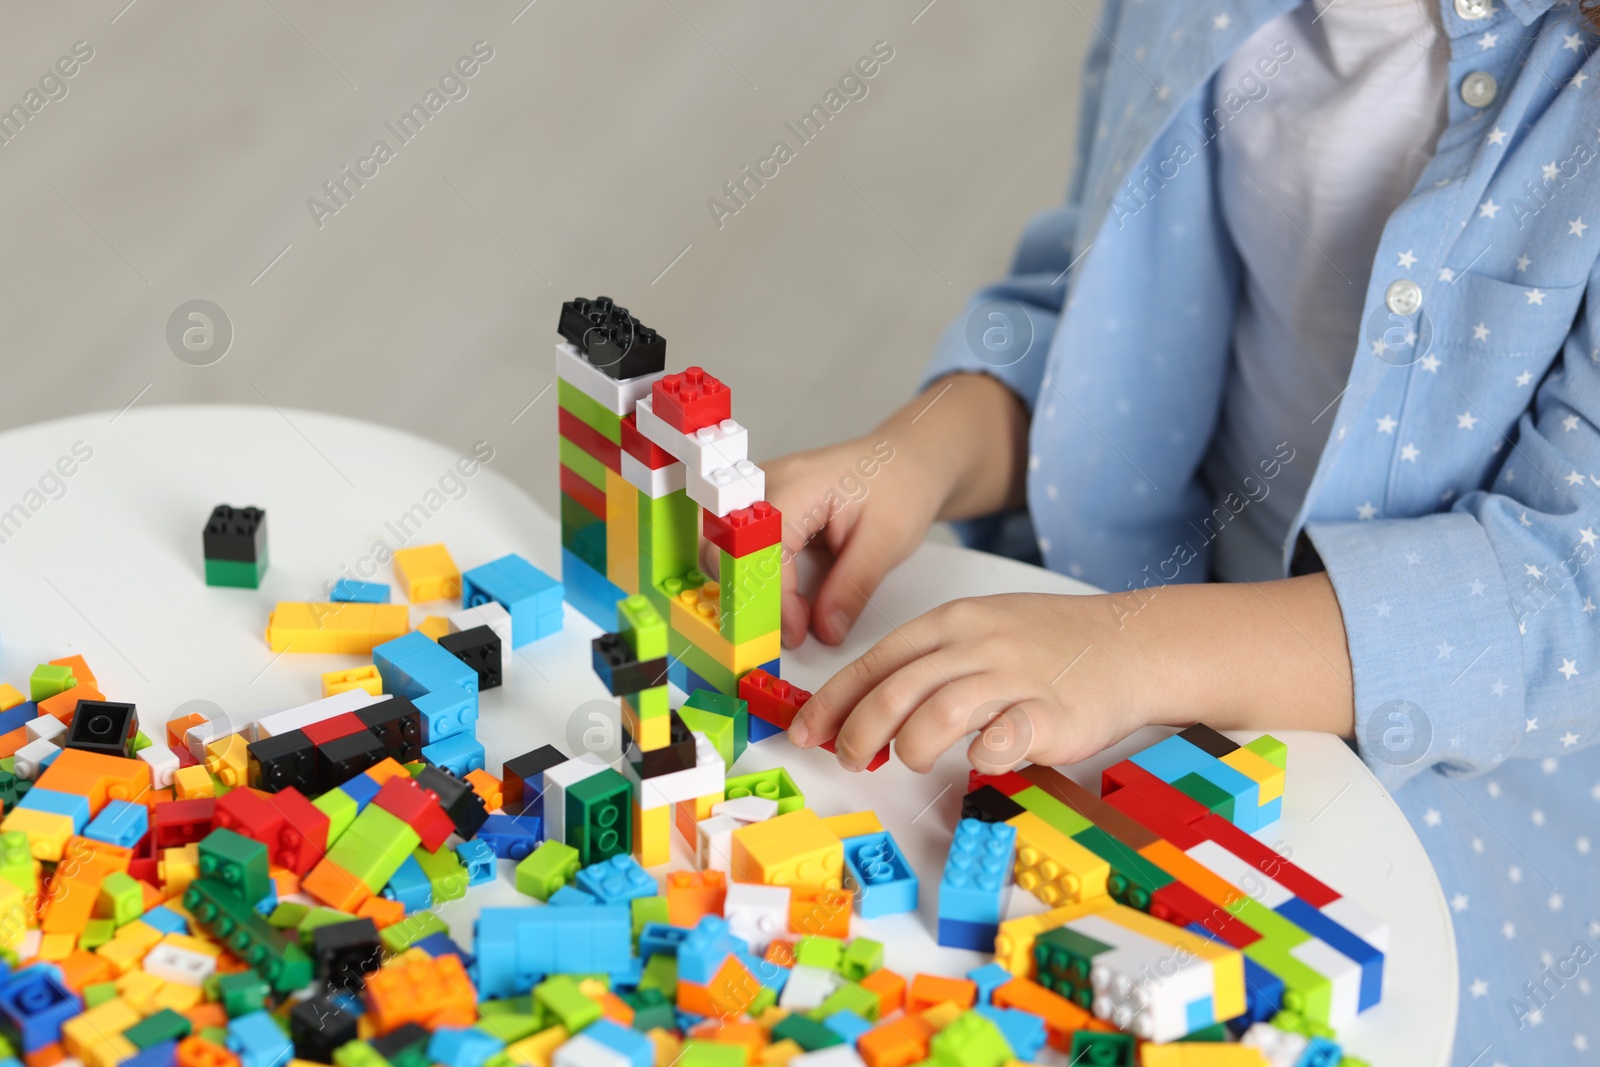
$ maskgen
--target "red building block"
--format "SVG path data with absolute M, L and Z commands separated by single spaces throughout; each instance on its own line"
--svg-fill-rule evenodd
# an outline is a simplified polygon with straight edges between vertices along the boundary
M 295 788 L 291 786 L 269 796 L 268 800 L 283 819 L 283 824 L 272 858 L 276 864 L 302 876 L 310 870 L 323 858 L 327 846 L 330 827 L 330 818 Z
M 571 498 L 597 519 L 604 521 L 606 500 L 604 491 L 596 487 L 586 479 L 563 464 L 560 468 L 560 488 L 562 493 Z
M 1198 922 L 1213 935 L 1233 948 L 1241 949 L 1262 938 L 1260 934 L 1216 904 L 1181 882 L 1174 881 L 1162 887 L 1152 894 L 1149 912 L 1152 916 L 1181 927 Z
M 429 852 L 437 851 L 454 830 L 454 824 L 434 793 L 417 785 L 411 777 L 397 776 L 387 780 L 371 802 L 412 826 L 420 837 L 422 846 Z
M 731 417 L 731 391 L 721 382 L 695 365 L 681 373 L 666 375 L 652 385 L 652 409 L 657 416 L 682 433 L 691 433 L 703 427 L 713 426 Z
M 214 827 L 229 830 L 266 845 L 272 858 L 282 831 L 283 818 L 265 796 L 247 788 L 235 788 L 215 801 Z
M 1164 792 L 1142 786 L 1117 790 L 1104 797 L 1106 803 L 1134 819 L 1178 848 L 1185 851 L 1204 840 L 1204 836 L 1180 816 L 1179 806 L 1168 798 L 1167 793 L 1173 794 L 1185 801 L 1193 803 L 1191 799 L 1152 777 Z
M 621 422 L 621 449 L 652 470 L 658 470 L 676 462 L 675 458 L 668 452 L 651 441 L 638 430 L 636 414 L 630 412 Z
M 1138 789 L 1158 798 L 1169 815 L 1189 824 L 1211 813 L 1206 806 L 1183 793 L 1131 761 L 1125 760 L 1106 768 L 1102 773 L 1101 795 L 1108 800 L 1113 793 L 1124 788 Z
M 559 432 L 561 436 L 579 447 L 613 471 L 620 471 L 620 447 L 572 413 L 563 408 L 558 413 Z
M 999 775 L 986 775 L 974 770 L 969 770 L 967 792 L 971 793 L 985 785 L 991 785 L 1007 796 L 1011 796 L 1033 784 L 1014 771 L 1007 771 Z
M 707 540 L 734 557 L 741 557 L 779 543 L 781 539 L 781 513 L 768 502 L 759 501 L 750 507 L 733 511 L 721 518 L 708 510 L 703 510 L 702 531 Z
M 875 771 L 885 764 L 890 756 L 891 749 L 890 745 L 884 745 L 872 758 L 864 769 L 868 771 Z M 836 753 L 835 744 L 835 739 L 830 739 L 822 743 L 820 747 L 830 753 Z
M 302 732 L 310 739 L 313 745 L 320 745 L 339 738 L 359 733 L 368 728 L 355 713 L 351 712 L 334 716 L 302 728 Z
M 744 675 L 739 682 L 738 697 L 747 702 L 749 713 L 783 730 L 787 730 L 798 711 L 810 698 L 812 694 L 774 676 L 758 667 Z
M 152 816 L 152 838 L 157 849 L 180 847 L 200 840 L 212 831 L 216 802 L 214 798 L 198 798 L 160 803 L 155 806 Z

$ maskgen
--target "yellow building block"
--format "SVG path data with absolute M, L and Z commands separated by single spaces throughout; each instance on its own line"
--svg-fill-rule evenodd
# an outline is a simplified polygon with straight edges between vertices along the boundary
M 672 826 L 672 805 L 662 805 L 646 810 L 639 809 L 636 794 L 634 804 L 634 822 L 635 826 L 634 853 L 636 859 L 643 867 L 650 867 L 669 862 Z
M 86 1067 L 116 1067 L 124 1060 L 136 1055 L 139 1050 L 126 1036 L 116 1035 L 80 1052 L 79 1057 Z
M 443 543 L 436 543 L 397 550 L 393 555 L 393 565 L 396 579 L 404 596 L 413 603 L 461 598 L 461 574 Z
M 142 970 L 135 969 L 126 972 L 116 979 L 115 984 L 119 996 L 143 1015 L 154 1014 L 158 1009 L 155 1005 L 155 999 L 167 983 L 163 980 Z
M 199 867 L 198 844 L 191 843 L 185 846 L 162 850 L 159 866 L 159 874 L 166 891 L 174 895 L 181 894 L 186 887 L 199 876 Z
M 28 834 L 30 850 L 34 858 L 48 862 L 59 862 L 69 838 L 73 837 L 74 827 L 72 816 L 29 809 L 16 808 L 9 813 L 0 822 L 0 833 L 19 831 Z
M 1256 753 L 1242 747 L 1221 758 L 1221 761 L 1258 783 L 1259 803 L 1264 805 L 1284 795 L 1285 769 L 1276 766 Z
M 823 824 L 841 839 L 872 833 L 883 832 L 883 826 L 873 811 L 860 811 L 822 818 Z
M 198 986 L 190 986 L 175 982 L 167 982 L 154 999 L 158 1011 L 165 1008 L 181 1013 L 187 1012 L 201 1003 L 204 997 L 203 990 Z
M 120 997 L 114 997 L 63 1024 L 61 1032 L 63 1045 L 68 1054 L 76 1056 L 97 1044 L 123 1032 L 140 1021 L 144 1016 Z
M 1175 1042 L 1163 1045 L 1145 1043 L 1140 1046 L 1141 1067 L 1270 1067 L 1270 1063 L 1259 1048 L 1237 1044 L 1218 1042 Z
M 322 685 L 322 696 L 327 697 L 359 688 L 376 697 L 382 695 L 381 680 L 377 667 L 373 663 L 360 667 L 324 673 L 321 677 Z
M 759 1051 L 756 1062 L 764 1067 L 785 1067 L 791 1060 L 800 1055 L 804 1054 L 804 1049 L 792 1039 L 784 1040 L 770 1044 Z
M 223 785 L 232 788 L 248 784 L 248 755 L 247 742 L 243 735 L 231 734 L 211 743 L 206 748 L 207 755 L 203 765 L 206 772 Z
M 450 633 L 450 624 L 447 617 L 429 615 L 417 626 L 417 630 L 436 642 L 442 637 Z
M 1041 934 L 1082 916 L 1102 911 L 1112 906 L 1115 902 L 1108 896 L 1101 896 L 1070 904 L 1064 905 L 1043 913 L 1024 916 L 1002 922 L 999 926 L 995 942 L 995 960 L 1014 975 L 1020 977 L 1033 977 L 1036 971 L 1033 950 L 1034 941 Z
M 638 523 L 639 513 L 639 491 L 618 472 L 607 468 L 605 472 L 606 506 L 606 569 L 608 579 L 630 596 L 639 593 Z
M 112 941 L 98 947 L 93 952 L 109 963 L 115 973 L 121 976 L 144 973 L 136 970 L 149 949 L 133 942 L 114 938 Z
M 203 764 L 181 768 L 174 773 L 173 782 L 176 799 L 189 799 L 211 797 L 215 796 L 215 784 L 209 770 Z
M 25 702 L 27 698 L 15 687 L 6 683 L 0 683 L 0 711 L 8 710 Z
M 0 946 L 14 950 L 20 947 L 27 933 L 27 928 L 35 912 L 27 905 L 27 894 L 12 882 L 0 878 Z
M 160 942 L 163 936 L 162 931 L 141 920 L 136 920 L 118 928 L 113 941 L 133 946 L 146 952 Z M 174 902 L 169 902 L 166 906 L 176 911 L 173 906 Z
M 801 808 L 765 821 L 744 826 L 732 832 L 731 874 L 734 880 L 779 885 L 799 885 L 836 889 L 842 886 L 843 846 L 839 837 L 828 829 L 813 809 Z
M 43 933 L 37 957 L 42 960 L 57 962 L 67 959 L 76 949 L 77 934 L 70 932 Z
M 1099 913 L 1101 917 L 1137 934 L 1209 962 L 1213 972 L 1213 1004 L 1216 1019 L 1228 1019 L 1241 1015 L 1246 1010 L 1243 959 L 1243 954 L 1228 945 L 1210 940 L 1137 910 L 1118 904 Z
M 568 1039 L 568 1031 L 563 1026 L 555 1025 L 504 1048 L 504 1052 L 513 1063 L 525 1064 L 534 1067 L 550 1067 L 554 1051 Z
M 272 652 L 368 654 L 374 646 L 402 636 L 409 631 L 409 608 L 404 604 L 279 602 L 269 616 L 265 637 Z
M 655 1051 L 654 1064 L 675 1064 L 678 1060 L 683 1042 L 674 1032 L 656 1026 L 645 1033 L 651 1041 Z
M 671 597 L 669 625 L 682 637 L 733 673 L 741 674 L 780 657 L 781 652 L 781 638 L 778 630 L 735 645 L 722 635 L 719 628 L 720 589 L 718 582 L 709 581 L 697 589 L 686 589 Z
M 670 741 L 670 714 L 651 715 L 642 719 L 638 710 L 625 695 L 620 700 L 622 723 L 641 751 L 650 752 L 666 747 Z
M 1055 906 L 1106 895 L 1110 868 L 1107 862 L 1031 811 L 1025 811 L 1007 821 L 1018 830 L 1015 871 L 1017 885 L 1047 905 Z

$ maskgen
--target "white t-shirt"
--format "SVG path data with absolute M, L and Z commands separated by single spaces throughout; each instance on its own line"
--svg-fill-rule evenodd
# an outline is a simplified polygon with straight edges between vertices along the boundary
M 1214 576 L 1223 580 L 1268 580 L 1284 576 L 1284 540 L 1311 481 L 1362 333 L 1361 316 L 1371 263 L 1390 213 L 1405 200 L 1428 161 L 1446 121 L 1449 43 L 1442 35 L 1436 0 L 1312 0 L 1269 22 L 1243 43 L 1218 72 L 1213 94 L 1241 93 L 1249 100 L 1218 135 L 1221 209 L 1245 267 L 1222 417 L 1202 469 L 1215 499 L 1253 484 L 1256 496 L 1214 541 Z M 1281 441 L 1293 446 L 1294 457 L 1270 484 L 1243 480 L 1276 454 Z M 1282 54 L 1285 41 L 1294 52 L 1271 81 L 1260 78 L 1256 60 Z

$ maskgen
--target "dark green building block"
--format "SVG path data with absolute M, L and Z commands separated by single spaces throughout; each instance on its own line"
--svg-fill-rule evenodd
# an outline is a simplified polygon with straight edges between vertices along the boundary
M 771 1039 L 773 1043 L 788 1039 L 794 1040 L 806 1053 L 844 1043 L 844 1038 L 821 1022 L 796 1013 L 788 1016 L 775 1025 L 771 1032 Z
M 198 847 L 200 877 L 216 880 L 253 905 L 267 896 L 272 887 L 267 846 L 262 843 L 245 837 L 229 829 L 216 829 L 201 840 Z
M 264 554 L 254 562 L 244 561 L 208 559 L 204 560 L 205 570 L 205 581 L 208 586 L 257 589 L 268 565 L 268 558 Z
M 580 865 L 587 866 L 615 856 L 632 852 L 632 817 L 631 784 L 627 778 L 613 768 L 606 769 L 567 788 L 565 799 L 566 842 L 578 850 Z
M 192 1025 L 187 1018 L 170 1009 L 164 1008 L 127 1029 L 123 1034 L 136 1048 L 142 1051 L 170 1040 L 182 1040 L 192 1033 Z
M 253 906 L 221 882 L 203 877 L 191 883 L 183 894 L 183 905 L 202 927 L 269 982 L 275 992 L 285 994 L 297 991 L 310 983 L 314 975 L 312 960 L 301 947 L 255 912 Z
M 1191 772 L 1177 779 L 1171 784 L 1181 792 L 1205 806 L 1214 813 L 1231 822 L 1233 818 L 1234 806 L 1234 797 L 1224 789 L 1197 773 Z
M 1119 1032 L 1103 1032 L 1082 1030 L 1074 1033 L 1067 1062 L 1085 1067 L 1137 1067 L 1136 1041 L 1133 1035 Z
M 1169 874 L 1143 858 L 1133 849 L 1112 837 L 1096 826 L 1073 835 L 1074 840 L 1107 861 L 1112 869 L 1106 890 L 1115 900 L 1142 911 L 1148 911 L 1152 894 L 1174 880 Z

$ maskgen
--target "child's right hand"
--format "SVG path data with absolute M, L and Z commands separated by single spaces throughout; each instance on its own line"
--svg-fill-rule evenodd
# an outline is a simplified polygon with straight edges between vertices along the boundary
M 958 374 L 943 378 L 865 437 L 783 457 L 764 465 L 768 499 L 783 515 L 782 640 L 790 648 L 802 643 L 808 629 L 829 645 L 842 642 L 887 572 L 913 552 L 936 519 L 972 517 L 1019 505 L 1023 500 L 1027 415 L 1016 395 L 995 380 L 984 375 Z M 812 600 L 798 590 L 795 563 L 798 552 L 814 544 L 833 556 Z M 701 557 L 707 573 L 716 573 L 714 548 Z

